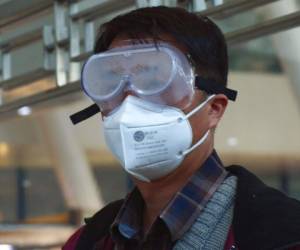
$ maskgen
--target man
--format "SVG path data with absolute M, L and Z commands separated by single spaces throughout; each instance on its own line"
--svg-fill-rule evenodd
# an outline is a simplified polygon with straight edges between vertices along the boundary
M 218 27 L 206 17 L 197 16 L 179 8 L 155 7 L 139 9 L 118 17 L 103 25 L 95 49 L 95 55 L 89 58 L 82 70 L 82 85 L 85 92 L 96 104 L 72 116 L 74 124 L 100 111 L 102 115 L 106 143 L 133 180 L 135 187 L 124 200 L 111 203 L 91 218 L 69 240 L 62 249 L 131 249 L 239 249 L 243 250 L 292 249 L 300 249 L 300 203 L 267 186 L 242 167 L 234 166 L 224 168 L 214 148 L 214 131 L 223 115 L 229 99 L 235 101 L 236 91 L 226 88 L 228 68 L 227 48 L 224 37 Z

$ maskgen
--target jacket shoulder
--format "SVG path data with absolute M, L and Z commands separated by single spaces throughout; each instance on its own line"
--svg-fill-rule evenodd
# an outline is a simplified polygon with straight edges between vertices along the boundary
M 123 203 L 123 200 L 119 200 L 112 202 L 107 205 L 96 213 L 91 217 L 84 220 L 86 225 L 85 225 L 80 228 L 71 236 L 62 249 L 65 250 L 84 250 L 91 249 L 95 243 L 103 238 L 109 234 L 110 226 L 118 212 L 120 208 Z
M 233 222 L 235 238 L 239 244 L 241 249 L 273 249 L 285 246 L 292 246 L 300 243 L 300 202 L 295 199 L 291 198 L 279 191 L 266 185 L 256 176 L 241 166 L 231 166 L 227 168 L 230 173 L 238 177 L 237 191 L 235 205 Z
M 84 226 L 82 226 L 73 233 L 66 242 L 62 248 L 62 250 L 75 250 L 76 248 L 77 243 L 84 228 Z

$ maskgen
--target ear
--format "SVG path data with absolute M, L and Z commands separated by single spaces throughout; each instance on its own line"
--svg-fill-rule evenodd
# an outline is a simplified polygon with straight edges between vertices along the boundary
M 225 95 L 221 94 L 217 94 L 209 103 L 208 107 L 209 109 L 208 113 L 209 123 L 209 128 L 212 129 L 216 128 L 216 127 L 221 119 L 226 109 L 228 103 L 228 99 Z

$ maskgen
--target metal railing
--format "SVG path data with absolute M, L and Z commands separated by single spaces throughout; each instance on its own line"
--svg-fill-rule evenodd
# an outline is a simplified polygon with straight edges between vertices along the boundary
M 42 245 L 32 245 L 21 247 L 23 246 L 17 246 L 10 244 L 0 244 L 0 250 L 59 250 L 63 244 L 64 243 L 59 243 L 61 244 Z
M 79 83 L 81 63 L 92 53 L 95 39 L 95 26 L 113 16 L 139 7 L 152 6 L 164 4 L 170 6 L 180 5 L 200 15 L 206 15 L 216 19 L 223 19 L 275 2 L 280 0 L 230 0 L 226 1 L 218 0 L 211 1 L 197 0 L 186 1 L 164 0 L 125 0 L 121 1 L 115 0 L 83 0 L 78 2 L 41 0 L 27 0 L 27 4 L 19 5 L 15 3 L 19 0 L 12 0 L 0 7 L 0 14 L 7 9 L 10 15 L 0 15 L 0 118 L 25 105 L 32 105 L 51 100 L 76 92 L 80 89 Z M 292 28 L 300 25 L 300 10 L 293 13 L 283 16 L 225 34 L 229 45 L 231 46 L 264 36 Z M 40 66 L 17 75 L 13 74 L 13 65 L 16 58 L 12 56 L 13 52 L 35 42 L 41 42 L 43 49 L 43 61 Z M 1 93 L 29 84 L 34 81 L 50 75 L 56 76 L 56 87 L 50 91 L 38 93 L 32 96 L 18 99 L 12 102 L 1 101 Z M 52 24 L 39 22 L 44 15 L 52 16 L 53 20 Z M 20 30 L 20 25 L 35 26 L 24 31 Z

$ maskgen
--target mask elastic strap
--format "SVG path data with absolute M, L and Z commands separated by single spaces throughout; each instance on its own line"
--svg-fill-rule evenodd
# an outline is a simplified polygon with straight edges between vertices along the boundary
M 210 130 L 208 130 L 201 139 L 190 148 L 181 153 L 181 154 L 185 156 L 186 155 L 192 151 L 197 147 L 204 143 L 204 142 L 207 138 L 209 134 Z
M 215 97 L 215 94 L 213 94 L 206 98 L 206 100 L 200 104 L 200 105 L 195 108 L 185 116 L 186 117 L 182 119 L 187 119 L 189 118 L 201 109 L 214 97 Z
M 190 148 L 180 153 L 185 156 L 186 155 L 192 151 L 197 147 L 204 143 L 204 142 L 207 138 L 209 134 L 210 130 L 208 130 L 201 139 Z M 184 119 L 187 119 L 193 115 L 206 105 L 211 99 L 215 97 L 215 94 L 211 95 L 203 102 L 198 106 L 191 111 L 191 112 L 186 115 Z
M 125 169 L 128 173 L 132 175 L 138 179 L 139 179 L 145 182 L 149 182 L 147 183 L 151 182 L 149 179 L 141 175 L 137 174 L 134 172 L 128 169 Z

